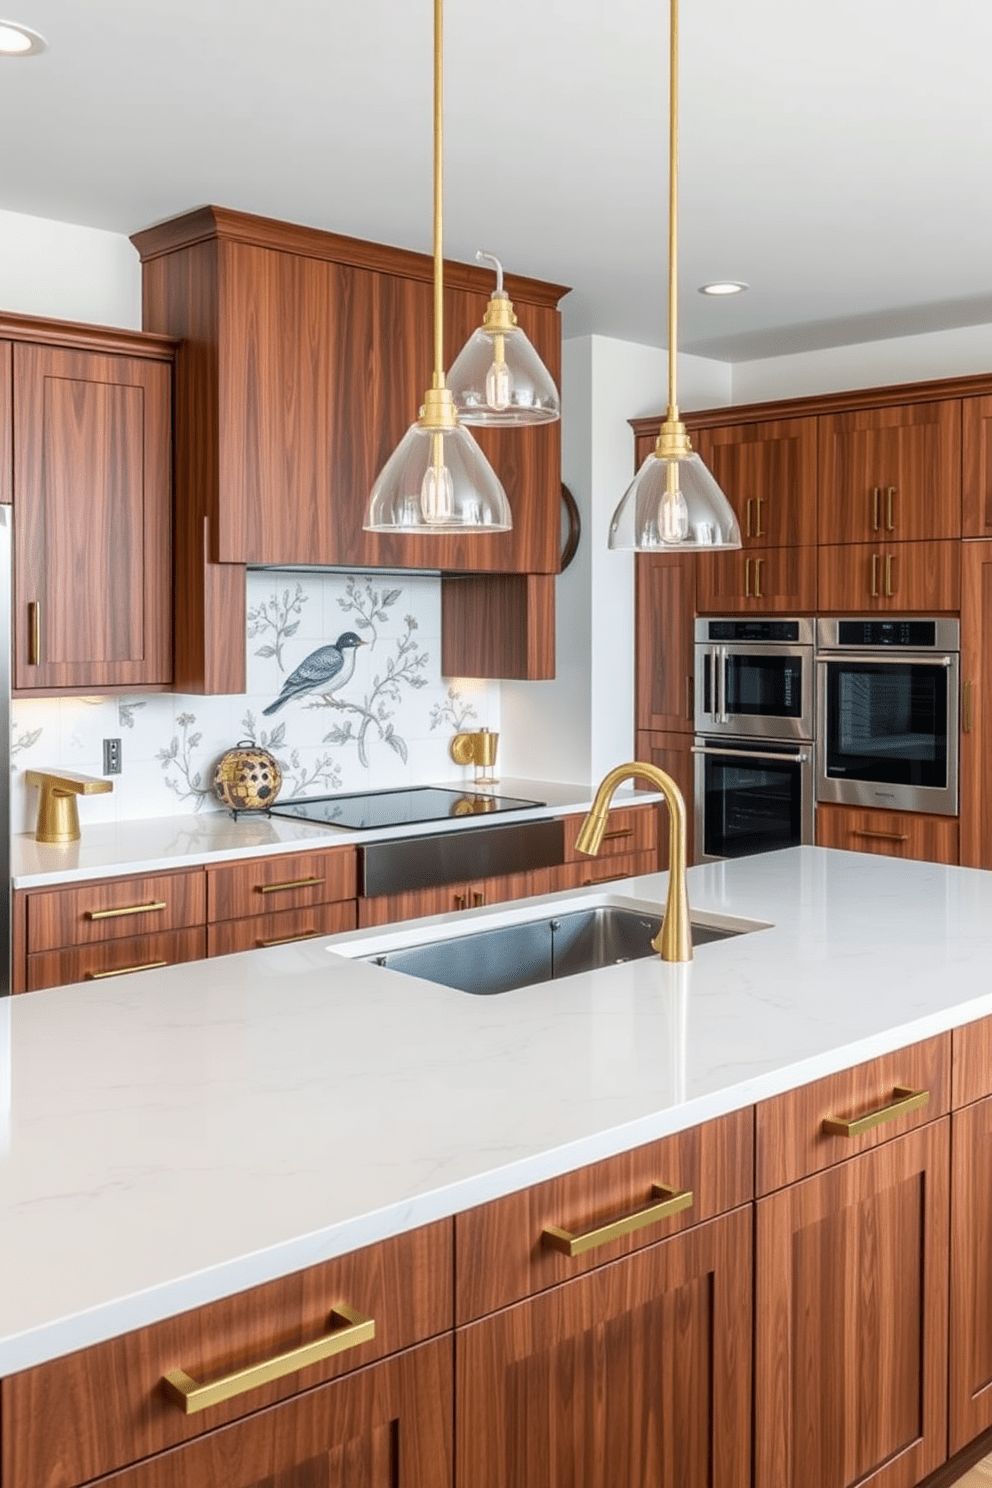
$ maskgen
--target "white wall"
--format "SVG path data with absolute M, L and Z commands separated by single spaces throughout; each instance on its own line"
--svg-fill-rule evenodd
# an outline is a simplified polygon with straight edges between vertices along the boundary
M 0 210 L 0 311 L 12 312 L 129 328 L 141 328 L 141 280 L 138 254 L 125 235 Z

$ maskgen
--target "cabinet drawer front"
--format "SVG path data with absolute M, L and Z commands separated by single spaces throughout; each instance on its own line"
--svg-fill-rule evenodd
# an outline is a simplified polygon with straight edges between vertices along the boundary
M 457 1215 L 456 1319 L 463 1323 L 596 1268 L 748 1201 L 753 1195 L 753 1132 L 752 1107 L 742 1110 Z M 565 1255 L 543 1236 L 548 1227 L 575 1235 L 624 1223 L 660 1203 L 652 1185 L 692 1195 L 692 1205 L 572 1256 Z
M 992 1017 L 987 1017 L 952 1030 L 952 1107 L 956 1108 L 992 1095 Z
M 157 933 L 203 923 L 205 916 L 205 881 L 203 871 L 99 881 L 80 886 L 27 894 L 27 943 L 29 952 L 102 942 L 115 938 L 133 937 L 139 933 Z
M 700 554 L 697 560 L 697 608 L 701 613 L 744 612 L 781 612 L 802 613 L 816 611 L 817 551 L 814 546 L 755 549 L 751 551 Z
M 452 1223 L 446 1220 L 8 1377 L 0 1386 L 4 1426 L 2 1482 L 67 1488 L 184 1442 L 249 1414 L 257 1421 L 270 1414 L 260 1409 L 304 1390 L 312 1400 L 313 1387 L 451 1328 Z M 199 1382 L 213 1380 L 282 1353 L 328 1333 L 331 1310 L 343 1304 L 375 1322 L 374 1339 L 190 1416 L 162 1388 L 163 1375 L 178 1368 Z M 231 1481 L 225 1472 L 207 1480 L 217 1485 Z
M 820 612 L 935 612 L 956 611 L 960 608 L 960 545 L 953 541 L 892 543 L 881 539 L 871 544 L 833 544 L 820 547 L 818 572 L 819 606 Z
M 356 893 L 356 861 L 354 848 L 339 848 L 315 852 L 267 857 L 207 869 L 207 917 L 211 923 L 354 898 Z
M 549 888 L 536 887 L 534 892 L 552 892 L 614 881 L 659 871 L 657 847 L 645 852 L 589 857 L 580 857 L 573 863 L 568 863 L 557 869 L 546 870 L 550 875 Z M 541 882 L 535 874 L 535 882 Z
M 947 1033 L 824 1078 L 759 1104 L 756 1109 L 755 1189 L 760 1196 L 815 1173 L 943 1116 L 950 1109 L 951 1035 Z M 825 1129 L 825 1124 L 857 1123 L 880 1115 L 879 1123 L 846 1136 L 842 1131 Z M 928 1092 L 929 1100 L 910 1109 L 898 1109 L 909 1104 L 909 1096 L 900 1096 L 897 1091 Z
M 957 819 L 910 812 L 887 812 L 821 803 L 816 811 L 816 842 L 821 846 L 948 864 L 958 864 L 959 826 Z
M 607 858 L 657 850 L 658 830 L 658 808 L 655 804 L 642 807 L 630 807 L 611 810 L 598 857 Z M 576 851 L 575 843 L 585 816 L 575 815 L 564 819 L 564 859 L 566 863 L 588 863 L 596 860 Z
M 136 936 L 104 943 L 33 954 L 27 957 L 27 990 L 34 991 L 49 987 L 110 978 L 131 972 L 203 959 L 206 954 L 206 932 L 203 926 L 166 932 L 161 934 Z
M 316 905 L 309 909 L 285 910 L 271 914 L 210 924 L 207 933 L 208 955 L 212 957 L 325 936 L 356 928 L 357 914 L 354 899 L 337 903 Z

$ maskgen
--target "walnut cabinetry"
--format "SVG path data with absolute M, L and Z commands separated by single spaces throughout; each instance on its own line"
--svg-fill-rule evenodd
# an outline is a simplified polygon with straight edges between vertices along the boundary
M 735 424 L 702 430 L 693 438 L 698 451 L 732 505 L 738 518 L 745 551 L 775 547 L 806 547 L 817 543 L 817 419 L 809 417 L 758 423 Z
M 355 928 L 357 922 L 356 901 L 356 856 L 353 848 L 343 847 L 296 854 L 272 856 L 207 868 L 208 955 L 212 956 L 304 940 Z
M 694 721 L 694 623 L 697 567 L 695 558 L 640 554 L 636 559 L 636 722 L 640 730 L 692 732 Z
M 961 658 L 960 750 L 959 754 L 960 858 L 961 866 L 992 868 L 992 541 L 962 543 Z
M 872 544 L 835 544 L 819 547 L 819 611 L 824 614 L 837 612 L 857 613 L 956 612 L 960 605 L 960 543 L 949 540 L 898 544 L 887 540 Z
M 954 1107 L 952 1122 L 952 1181 L 949 1350 L 949 1451 L 955 1454 L 980 1433 L 992 1427 L 992 1291 L 988 1283 L 992 1241 L 992 1019 L 986 1018 L 953 1031 Z
M 635 752 L 638 760 L 650 763 L 663 769 L 675 780 L 687 805 L 686 826 L 687 860 L 690 864 L 695 863 L 695 815 L 692 809 L 695 785 L 695 756 L 693 752 L 693 735 L 688 733 L 667 733 L 637 730 Z M 659 820 L 659 869 L 667 869 L 669 865 L 669 838 L 667 814 L 662 808 Z
M 956 865 L 959 860 L 959 825 L 957 819 L 914 812 L 894 812 L 822 803 L 816 809 L 816 842 L 820 846 Z
M 783 613 L 804 615 L 812 613 L 817 609 L 817 551 L 815 547 L 779 548 L 698 554 L 697 560 L 697 608 L 700 613 Z

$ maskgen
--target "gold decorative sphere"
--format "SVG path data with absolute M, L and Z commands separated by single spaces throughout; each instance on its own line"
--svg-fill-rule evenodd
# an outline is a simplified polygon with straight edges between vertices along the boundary
M 236 811 L 264 810 L 275 801 L 282 783 L 281 771 L 275 758 L 266 750 L 243 740 L 237 747 L 229 750 L 219 759 L 214 771 L 213 788 L 216 795 L 223 804 Z

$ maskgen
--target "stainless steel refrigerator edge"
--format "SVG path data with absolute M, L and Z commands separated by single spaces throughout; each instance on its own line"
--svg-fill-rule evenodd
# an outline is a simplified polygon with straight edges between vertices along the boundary
M 9 996 L 12 983 L 12 899 L 10 861 L 11 816 L 10 812 L 11 678 L 11 507 L 0 505 L 0 633 L 0 734 L 7 742 L 8 765 L 0 775 L 0 847 L 2 863 L 0 902 L 0 996 Z

